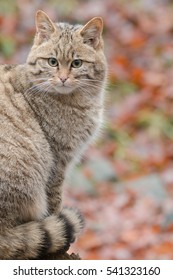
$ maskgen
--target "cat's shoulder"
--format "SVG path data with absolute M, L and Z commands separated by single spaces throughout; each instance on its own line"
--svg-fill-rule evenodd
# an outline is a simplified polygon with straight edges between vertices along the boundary
M 0 64 L 0 74 L 1 74 L 14 70 L 16 67 L 16 65 L 12 65 L 8 64 L 10 65 L 6 64 L 2 64 L 1 66 Z

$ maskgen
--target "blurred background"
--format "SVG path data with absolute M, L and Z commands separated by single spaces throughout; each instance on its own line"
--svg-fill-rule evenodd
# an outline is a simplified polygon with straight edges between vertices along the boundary
M 27 0 L 0 0 L 0 63 L 24 63 L 32 43 L 35 30 L 34 22 L 35 12 L 39 9 L 44 10 L 53 20 L 80 23 L 85 23 L 94 16 L 102 16 L 105 24 L 104 32 L 105 50 L 109 66 L 109 79 L 107 87 L 105 105 L 105 125 L 101 135 L 96 144 L 88 149 L 81 163 L 76 168 L 66 184 L 63 203 L 80 208 L 86 219 L 86 231 L 70 250 L 77 253 L 84 259 L 173 259 L 173 253 L 173 1 L 161 0 L 70 0 L 65 1 L 59 0 L 39 1 Z

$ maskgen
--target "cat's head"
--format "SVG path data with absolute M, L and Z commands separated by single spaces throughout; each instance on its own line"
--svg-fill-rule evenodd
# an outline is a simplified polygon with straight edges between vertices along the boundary
M 71 25 L 67 23 L 53 23 L 47 15 L 42 11 L 38 11 L 36 15 L 36 34 L 33 46 L 30 52 L 27 60 L 30 70 L 34 76 L 33 83 L 39 89 L 44 91 L 62 94 L 67 94 L 73 92 L 77 89 L 84 90 L 89 87 L 96 90 L 104 81 L 106 70 L 106 62 L 103 50 L 103 42 L 102 38 L 103 22 L 99 16 L 92 19 L 85 25 Z

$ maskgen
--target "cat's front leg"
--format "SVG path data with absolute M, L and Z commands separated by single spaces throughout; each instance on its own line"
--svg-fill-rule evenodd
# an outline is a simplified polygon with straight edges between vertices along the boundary
M 62 193 L 63 183 L 64 179 L 63 176 L 59 176 L 58 180 L 48 188 L 47 192 L 48 202 L 48 210 L 50 214 L 57 214 L 61 211 L 62 207 Z

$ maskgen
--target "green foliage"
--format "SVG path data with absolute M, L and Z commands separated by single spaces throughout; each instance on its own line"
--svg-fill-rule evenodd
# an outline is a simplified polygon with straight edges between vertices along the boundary
M 114 83 L 112 82 L 109 83 L 108 88 L 108 93 L 109 93 L 111 97 L 111 101 L 116 102 L 123 100 L 126 96 L 133 94 L 138 90 L 138 86 L 134 83 L 127 81 L 124 80 L 120 81 L 120 80 Z
M 163 113 L 163 111 L 159 110 L 152 110 L 144 109 L 146 110 L 141 110 L 138 114 L 137 123 L 141 129 L 142 128 L 143 128 L 148 130 L 150 135 L 154 137 L 160 137 L 164 136 L 168 138 L 173 139 L 173 118 Z
M 16 12 L 17 8 L 16 1 L 10 0 L 1 0 L 0 3 L 0 15 L 8 14 Z
M 8 37 L 9 36 L 3 37 L 1 35 L 0 40 L 0 53 L 2 52 L 3 55 L 7 58 L 13 55 L 16 49 L 16 44 L 14 40 L 12 39 L 14 38 Z
M 59 14 L 63 14 L 63 16 L 69 16 L 71 12 L 71 11 L 75 10 L 75 7 L 76 9 L 79 3 L 78 2 L 80 1 L 74 0 L 68 0 L 64 1 L 58 0 L 49 0 L 50 3 L 53 7 L 54 5 L 54 8 L 58 10 Z

